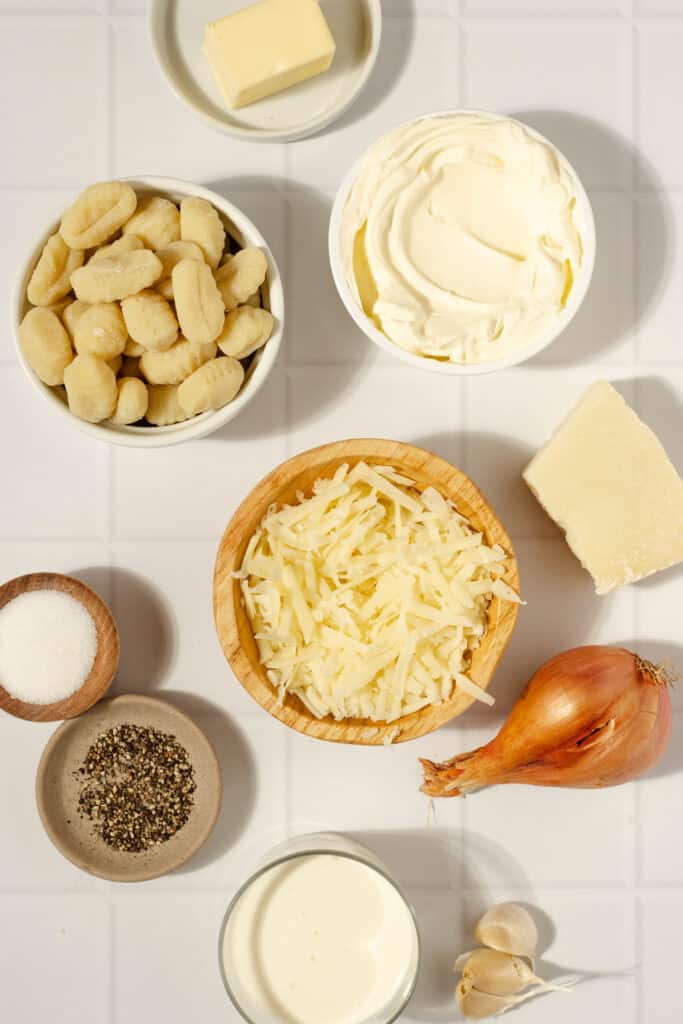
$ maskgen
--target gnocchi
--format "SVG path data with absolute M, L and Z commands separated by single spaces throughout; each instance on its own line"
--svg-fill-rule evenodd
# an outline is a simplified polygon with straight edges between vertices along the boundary
M 123 226 L 123 238 L 129 235 L 138 236 L 146 248 L 157 250 L 180 239 L 180 215 L 178 209 L 174 203 L 167 199 L 159 196 L 144 196 L 138 200 L 137 206 L 133 215 Z
M 69 364 L 64 372 L 64 384 L 66 389 L 69 408 L 76 416 L 89 422 L 96 423 L 108 418 L 113 414 L 117 399 L 117 386 L 115 373 L 105 362 L 90 354 L 79 355 Z
M 259 249 L 255 247 L 248 247 L 226 258 L 215 273 L 215 279 L 223 299 L 226 310 L 230 310 L 247 302 L 254 293 L 259 290 L 265 279 L 267 272 L 267 260 L 265 254 Z
M 63 310 L 61 314 L 61 318 L 72 342 L 74 339 L 76 326 L 82 316 L 89 307 L 88 304 L 79 300 L 75 300 L 68 303 Z
M 121 309 L 118 303 L 97 303 L 89 306 L 79 318 L 75 328 L 74 339 L 74 346 L 78 354 L 90 354 L 105 360 L 109 360 L 123 353 L 128 334 Z
M 134 213 L 137 203 L 136 193 L 130 185 L 124 182 L 115 181 L 103 183 L 98 183 L 88 187 L 64 214 L 60 226 L 60 233 L 65 242 L 73 249 L 85 249 L 100 245 L 110 239 Z
M 195 259 L 203 262 L 204 257 L 201 249 L 196 243 L 182 240 L 173 242 L 158 251 L 157 256 L 161 260 L 163 269 L 161 277 L 157 284 L 157 290 L 168 300 L 173 299 L 172 272 L 176 264 L 182 259 Z
M 240 389 L 244 379 L 244 368 L 238 360 L 225 356 L 221 356 L 206 363 L 189 376 L 178 388 L 178 399 L 181 406 L 188 416 L 193 416 L 208 410 L 216 410 L 231 402 Z
M 125 234 L 116 240 L 95 250 L 88 260 L 88 264 L 99 263 L 102 259 L 119 255 L 144 248 L 142 241 L 137 235 L 131 234 Z
M 122 426 L 142 422 L 153 428 L 178 423 L 231 402 L 244 383 L 249 358 L 271 337 L 275 321 L 261 300 L 268 267 L 266 255 L 258 248 L 241 249 L 226 233 L 222 215 L 203 198 L 187 197 L 177 204 L 171 197 L 146 193 L 139 196 L 127 182 L 111 181 L 88 186 L 64 213 L 58 228 L 37 256 L 26 286 L 27 312 L 18 328 L 18 340 L 26 361 L 38 378 L 61 395 L 74 415 L 93 423 L 109 420 Z
M 232 309 L 226 316 L 224 327 L 216 342 L 223 354 L 238 359 L 244 359 L 265 344 L 272 332 L 274 321 L 269 311 L 247 305 Z
M 115 407 L 111 418 L 114 423 L 123 425 L 135 423 L 144 418 L 147 411 L 149 398 L 147 388 L 140 378 L 123 376 L 117 383 L 117 397 Z
M 30 303 L 36 306 L 48 306 L 63 298 L 71 289 L 71 274 L 83 264 L 85 255 L 82 249 L 71 249 L 58 232 L 49 238 L 33 271 L 27 287 L 27 296 Z
M 138 342 L 129 337 L 128 336 L 123 352 L 124 356 L 134 357 L 139 358 L 146 350 L 146 348 Z
M 77 298 L 83 301 L 92 303 L 122 300 L 151 286 L 160 277 L 162 269 L 161 263 L 154 253 L 145 249 L 139 249 L 104 258 L 94 264 L 90 262 L 72 273 L 71 282 Z
M 179 384 L 204 363 L 214 358 L 217 350 L 214 342 L 203 344 L 194 344 L 181 337 L 178 341 L 167 350 L 160 352 L 147 352 L 140 358 L 140 370 L 147 381 L 153 384 Z
M 42 382 L 51 386 L 61 385 L 64 380 L 64 372 L 73 359 L 74 355 L 68 334 L 60 319 L 53 311 L 41 307 L 37 307 L 30 310 L 22 320 L 19 330 L 19 339 L 23 353 L 31 369 Z
M 222 330 L 224 323 L 224 310 L 223 301 L 210 269 L 205 263 L 190 259 L 183 259 L 173 268 L 172 280 L 176 311 L 182 333 L 188 341 L 198 344 L 206 344 L 215 340 Z
M 146 417 L 147 421 L 156 426 L 165 426 L 174 424 L 190 418 L 190 414 L 186 413 L 180 404 L 178 397 L 178 387 L 174 385 L 153 385 L 148 388 L 149 399 Z
M 204 199 L 195 197 L 186 197 L 180 203 L 180 238 L 184 241 L 195 242 L 200 248 L 208 265 L 213 269 L 217 268 L 225 249 L 225 229 L 218 213 L 209 202 Z
M 123 300 L 121 306 L 126 327 L 131 338 L 145 349 L 157 351 L 169 348 L 176 341 L 178 334 L 178 322 L 168 301 L 155 291 L 146 289 Z

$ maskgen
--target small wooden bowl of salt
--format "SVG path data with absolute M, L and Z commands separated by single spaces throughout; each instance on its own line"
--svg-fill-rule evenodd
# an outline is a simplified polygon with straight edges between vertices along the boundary
M 0 586 L 0 709 L 16 717 L 37 722 L 57 721 L 76 717 L 92 706 L 106 693 L 117 671 L 120 647 L 117 627 L 111 612 L 99 595 L 80 580 L 57 573 L 32 573 L 11 580 Z

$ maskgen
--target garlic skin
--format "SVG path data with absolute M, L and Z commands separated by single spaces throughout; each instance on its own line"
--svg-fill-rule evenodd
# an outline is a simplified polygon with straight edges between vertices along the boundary
M 534 920 L 526 909 L 515 903 L 502 903 L 494 906 L 485 913 L 476 925 L 474 934 L 477 941 L 491 949 L 521 957 L 528 957 L 531 961 L 535 957 L 538 943 L 538 933 Z

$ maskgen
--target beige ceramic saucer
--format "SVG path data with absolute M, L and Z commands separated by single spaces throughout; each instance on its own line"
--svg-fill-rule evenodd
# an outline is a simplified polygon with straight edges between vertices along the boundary
M 121 882 L 143 881 L 167 874 L 189 861 L 209 837 L 219 814 L 222 792 L 221 772 L 214 750 L 204 734 L 189 717 L 165 701 L 141 695 L 124 695 L 103 701 L 79 718 L 63 723 L 51 737 L 41 757 L 36 778 L 36 797 L 39 814 L 48 836 L 63 855 L 78 867 L 98 877 Z M 78 813 L 78 783 L 75 774 L 91 745 L 102 732 L 118 724 L 149 726 L 173 735 L 186 750 L 195 772 L 196 789 L 193 808 L 189 820 L 169 841 L 145 853 L 128 854 L 111 849 L 93 833 L 91 822 Z

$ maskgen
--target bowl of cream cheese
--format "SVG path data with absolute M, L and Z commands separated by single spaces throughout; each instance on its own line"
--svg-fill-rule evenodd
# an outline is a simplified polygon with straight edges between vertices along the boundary
M 521 121 L 483 111 L 452 111 L 422 116 L 399 126 L 375 142 L 350 169 L 337 194 L 330 221 L 329 246 L 332 273 L 341 298 L 354 321 L 373 342 L 405 362 L 449 375 L 482 373 L 513 366 L 537 354 L 559 336 L 576 314 L 588 290 L 595 261 L 595 226 L 590 201 L 575 170 L 551 142 Z

